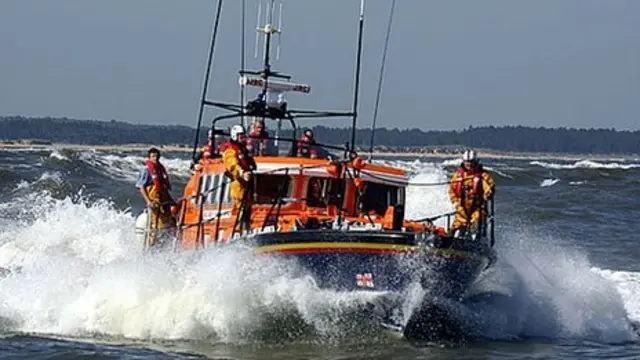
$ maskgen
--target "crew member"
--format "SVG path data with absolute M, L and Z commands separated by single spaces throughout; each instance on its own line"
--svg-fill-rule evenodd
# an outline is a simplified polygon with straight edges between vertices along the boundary
M 252 130 L 249 134 L 246 143 L 247 150 L 254 156 L 265 156 L 269 155 L 269 146 L 268 139 L 269 135 L 265 128 L 264 120 L 259 118 L 255 118 L 252 126 Z
M 324 207 L 328 206 L 328 202 L 325 196 L 323 196 L 322 185 L 319 178 L 312 178 L 309 183 L 306 202 L 307 206 L 312 207 Z
M 484 170 L 477 158 L 474 150 L 466 150 L 463 155 L 463 161 L 459 169 L 452 176 L 449 189 L 449 197 L 456 207 L 456 214 L 451 229 L 452 234 L 457 230 L 463 232 L 470 231 L 472 234 L 477 233 L 482 216 L 483 219 L 486 215 L 485 205 L 488 199 L 492 197 L 495 191 L 495 182 L 492 176 L 488 172 Z M 482 219 L 483 224 L 486 220 Z
M 221 158 L 219 146 L 217 149 L 215 144 L 220 142 L 219 134 L 214 136 L 212 129 L 208 129 L 207 142 L 196 155 L 191 164 L 191 169 L 199 170 L 201 169 L 200 160 L 204 160 L 217 158 Z
M 244 128 L 240 125 L 235 125 L 231 128 L 230 135 L 230 139 L 223 145 L 221 150 L 226 172 L 225 173 L 232 181 L 230 185 L 230 196 L 232 200 L 234 214 L 237 214 L 240 210 L 239 219 L 239 224 L 241 228 L 247 229 L 250 219 L 250 213 L 252 201 L 253 181 L 253 172 L 256 168 L 256 164 L 251 154 L 245 146 L 246 136 Z
M 148 246 L 152 245 L 156 242 L 157 233 L 161 230 L 173 227 L 175 226 L 175 220 L 171 213 L 171 207 L 175 202 L 170 193 L 171 186 L 167 172 L 165 168 L 160 162 L 160 151 L 156 148 L 152 148 L 148 150 L 148 157 L 145 162 L 145 166 L 141 169 L 140 174 L 135 186 L 138 188 L 150 213 L 149 230 L 147 241 Z
M 314 138 L 313 133 L 310 129 L 306 129 L 303 134 L 300 138 L 297 143 L 297 157 L 316 158 L 318 157 L 318 151 L 316 143 Z

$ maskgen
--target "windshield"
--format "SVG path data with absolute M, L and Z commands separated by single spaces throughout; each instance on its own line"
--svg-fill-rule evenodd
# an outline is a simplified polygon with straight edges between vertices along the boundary
M 256 176 L 256 187 L 255 191 L 257 195 L 256 204 L 272 204 L 279 198 L 286 198 L 291 196 L 291 178 L 286 175 L 260 174 Z
M 364 188 L 364 189 L 360 198 L 360 207 L 362 211 L 367 212 L 373 211 L 379 215 L 384 215 L 388 207 L 400 204 L 404 204 L 404 188 L 388 185 L 366 182 Z
M 338 201 L 339 183 L 336 179 L 316 177 L 311 177 L 308 182 L 306 196 L 306 202 L 309 207 L 325 207 L 331 205 L 338 206 Z

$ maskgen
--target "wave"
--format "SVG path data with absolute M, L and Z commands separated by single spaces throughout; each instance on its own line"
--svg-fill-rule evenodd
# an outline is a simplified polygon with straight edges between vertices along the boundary
M 541 182 L 540 187 L 549 187 L 554 185 L 561 181 L 559 180 L 561 179 L 555 178 L 551 179 L 545 179 Z
M 342 293 L 320 289 L 295 263 L 258 256 L 243 248 L 191 253 L 164 253 L 148 256 L 136 253 L 134 241 L 134 219 L 129 209 L 121 209 L 105 199 L 93 199 L 80 193 L 60 200 L 42 191 L 16 194 L 0 206 L 0 266 L 15 270 L 0 281 L 0 317 L 3 330 L 76 336 L 104 335 L 146 339 L 213 339 L 231 343 L 264 341 L 274 335 L 282 339 L 296 339 L 306 335 L 318 341 L 366 341 L 380 336 L 360 315 L 383 294 L 374 292 Z M 511 294 L 499 301 L 479 303 L 461 310 L 483 337 L 503 339 L 531 336 L 587 339 L 608 342 L 624 341 L 633 338 L 625 319 L 640 317 L 640 304 L 633 297 L 636 285 L 631 275 L 623 281 L 608 274 L 606 270 L 593 270 L 585 256 L 532 237 L 535 231 L 507 232 L 498 243 L 502 259 L 489 278 Z M 431 187 L 410 186 L 407 193 L 407 216 L 413 218 L 435 215 L 452 210 L 444 184 Z M 411 183 L 446 182 L 450 174 L 439 164 L 405 162 L 402 166 L 412 169 Z M 132 166 L 142 158 L 120 155 L 105 161 L 121 161 Z M 55 172 L 48 176 L 55 181 Z
M 543 167 L 549 169 L 611 169 L 616 169 L 627 170 L 631 169 L 640 168 L 640 164 L 622 164 L 618 162 L 604 163 L 594 161 L 590 160 L 581 160 L 575 162 L 571 164 L 561 163 L 552 163 L 540 161 L 531 161 L 529 164 Z
M 128 182 L 135 182 L 141 170 L 144 166 L 145 157 L 141 156 L 114 154 L 110 154 L 95 151 L 83 153 L 80 159 L 94 169 L 111 179 Z M 160 160 L 171 176 L 184 178 L 190 176 L 189 170 L 190 160 L 175 158 L 164 158 Z

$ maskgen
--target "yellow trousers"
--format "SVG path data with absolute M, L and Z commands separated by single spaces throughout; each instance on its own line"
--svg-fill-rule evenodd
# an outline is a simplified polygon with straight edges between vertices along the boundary
M 454 220 L 451 226 L 451 232 L 460 229 L 464 229 L 474 227 L 472 226 L 477 226 L 481 218 L 482 212 L 482 208 L 477 208 L 471 211 L 468 211 L 463 207 L 459 205 L 456 205 L 456 211 L 455 215 Z
M 158 231 L 174 227 L 176 225 L 175 220 L 170 211 L 170 207 L 168 203 L 170 200 L 169 194 L 165 192 L 158 192 L 153 185 L 151 185 L 146 187 L 147 195 L 154 204 L 152 208 L 148 209 L 150 214 L 149 219 L 149 230 L 148 245 L 151 245 L 155 243 Z

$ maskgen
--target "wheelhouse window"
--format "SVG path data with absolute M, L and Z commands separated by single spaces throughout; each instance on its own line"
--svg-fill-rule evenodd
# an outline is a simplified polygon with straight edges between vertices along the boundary
M 360 209 L 364 212 L 369 212 L 373 211 L 379 215 L 384 215 L 389 206 L 404 205 L 404 188 L 400 187 L 370 182 L 366 182 L 360 199 Z
M 286 198 L 291 196 L 291 180 L 290 176 L 284 175 L 262 174 L 258 174 L 256 177 L 256 187 L 255 192 L 257 195 L 256 204 L 270 204 L 279 199 L 277 198 Z
M 326 207 L 330 205 L 338 205 L 339 182 L 335 179 L 331 178 L 311 177 L 308 182 L 306 194 L 306 204 L 310 207 Z

